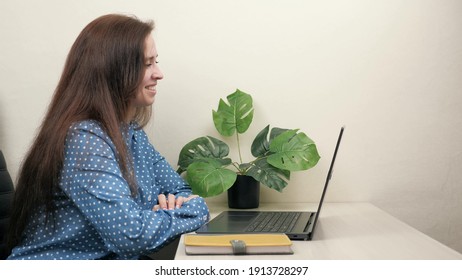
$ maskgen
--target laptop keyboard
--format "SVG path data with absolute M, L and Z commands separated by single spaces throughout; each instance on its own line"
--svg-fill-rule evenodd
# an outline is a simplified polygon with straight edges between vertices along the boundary
M 257 217 L 245 230 L 247 232 L 290 232 L 295 225 L 297 220 L 301 214 L 301 212 L 261 212 Z

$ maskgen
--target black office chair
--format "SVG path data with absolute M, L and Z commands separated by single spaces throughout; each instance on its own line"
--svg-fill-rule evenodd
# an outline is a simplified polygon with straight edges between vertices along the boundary
M 12 204 L 14 192 L 13 182 L 8 171 L 5 159 L 1 150 L 0 151 L 0 259 L 5 259 L 8 257 L 8 253 L 6 250 L 6 235 L 7 227 L 9 222 L 10 212 Z

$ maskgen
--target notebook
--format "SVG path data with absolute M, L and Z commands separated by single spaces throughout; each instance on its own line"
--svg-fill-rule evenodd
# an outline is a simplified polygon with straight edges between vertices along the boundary
M 222 235 L 188 234 L 184 236 L 185 253 L 189 255 L 225 255 L 232 254 L 236 255 L 257 254 L 293 254 L 292 243 L 285 234 L 228 234 Z
M 224 211 L 197 230 L 196 231 L 197 234 L 227 234 L 272 233 L 284 233 L 292 240 L 312 240 L 323 203 L 329 183 L 332 177 L 334 165 L 345 127 L 342 127 L 340 131 L 334 152 L 318 207 L 317 212 L 304 211 L 300 212 L 286 211 L 238 211 L 236 210 Z

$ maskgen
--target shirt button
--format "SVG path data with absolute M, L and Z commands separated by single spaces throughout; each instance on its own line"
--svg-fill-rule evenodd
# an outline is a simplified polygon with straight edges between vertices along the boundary
M 152 197 L 150 194 L 148 197 L 148 201 L 151 201 Z

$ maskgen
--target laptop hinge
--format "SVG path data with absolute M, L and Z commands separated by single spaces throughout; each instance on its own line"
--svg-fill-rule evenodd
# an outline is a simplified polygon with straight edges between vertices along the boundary
M 305 232 L 308 232 L 310 236 L 312 233 L 313 228 L 314 224 L 314 221 L 317 214 L 318 213 L 312 213 L 310 217 L 307 225 L 305 229 Z

